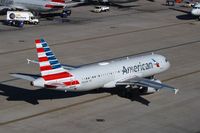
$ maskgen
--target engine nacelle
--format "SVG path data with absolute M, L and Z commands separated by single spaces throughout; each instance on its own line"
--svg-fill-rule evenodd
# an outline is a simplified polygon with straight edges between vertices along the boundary
M 155 88 L 149 87 L 142 87 L 140 90 L 141 93 L 153 93 L 157 91 Z M 156 79 L 151 80 L 154 81 L 158 83 L 161 83 L 161 81 Z
M 45 85 L 45 80 L 43 78 L 39 78 L 31 82 L 32 87 L 33 86 L 40 87 L 44 87 Z

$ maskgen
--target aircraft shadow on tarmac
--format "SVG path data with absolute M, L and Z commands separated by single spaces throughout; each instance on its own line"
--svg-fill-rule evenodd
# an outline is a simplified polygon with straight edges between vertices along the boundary
M 108 93 L 109 93 L 113 95 L 117 95 L 120 97 L 126 98 L 131 100 L 132 101 L 136 101 L 147 106 L 148 106 L 150 102 L 142 97 L 141 96 L 142 94 L 135 90 L 131 90 L 133 91 L 127 94 L 129 95 L 123 95 L 122 90 L 122 88 L 103 89 L 103 88 L 97 90 L 82 92 L 67 92 L 54 90 L 46 89 L 42 89 L 30 90 L 22 88 L 12 86 L 3 84 L 0 84 L 0 95 L 5 96 L 6 96 L 8 101 L 25 101 L 29 103 L 34 105 L 39 104 L 39 100 L 49 100 L 65 98 L 69 98 L 76 97 L 88 94 Z M 123 89 L 124 91 L 124 88 Z
M 177 19 L 184 20 L 194 20 L 198 18 L 189 14 L 182 14 L 184 15 L 180 15 L 176 16 Z
M 169 8 L 169 9 L 180 12 L 184 13 L 184 14 L 176 16 L 177 19 L 184 20 L 190 20 L 197 19 L 197 17 L 193 16 L 190 12 L 190 11 L 183 10 L 181 9 L 173 8 Z

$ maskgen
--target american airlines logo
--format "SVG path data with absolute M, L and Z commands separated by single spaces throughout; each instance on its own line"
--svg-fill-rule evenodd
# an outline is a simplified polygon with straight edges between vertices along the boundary
M 123 74 L 127 74 L 135 72 L 143 71 L 148 70 L 153 68 L 153 63 L 152 62 L 144 63 L 139 62 L 139 64 L 138 65 L 130 66 L 129 67 L 123 66 L 122 72 Z
M 152 59 L 156 66 L 159 67 L 160 67 L 160 65 L 156 60 Z

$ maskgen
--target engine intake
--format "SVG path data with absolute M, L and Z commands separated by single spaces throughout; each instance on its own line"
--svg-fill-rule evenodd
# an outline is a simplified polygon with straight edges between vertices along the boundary
M 142 93 L 153 93 L 157 91 L 155 88 L 149 87 L 142 87 L 142 88 L 138 90 Z M 156 79 L 154 79 L 152 80 L 158 83 L 161 83 L 161 81 Z
M 43 78 L 39 78 L 35 80 L 30 83 L 32 86 L 40 87 L 44 87 L 45 85 L 45 80 Z

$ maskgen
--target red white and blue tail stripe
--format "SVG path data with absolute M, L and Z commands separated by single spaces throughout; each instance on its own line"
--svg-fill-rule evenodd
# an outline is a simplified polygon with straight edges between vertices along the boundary
M 37 52 L 41 75 L 44 80 L 47 81 L 61 80 L 63 79 L 64 80 L 67 78 L 72 77 L 72 74 L 63 68 L 51 50 L 48 45 L 47 42 L 44 41 L 44 39 L 37 39 L 39 40 L 35 40 Z

